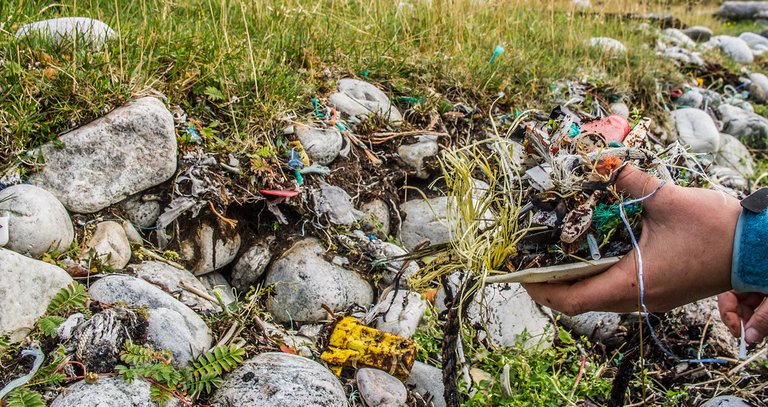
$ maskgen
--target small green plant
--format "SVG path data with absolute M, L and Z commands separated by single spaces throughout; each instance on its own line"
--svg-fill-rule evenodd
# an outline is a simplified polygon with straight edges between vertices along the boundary
M 167 351 L 158 351 L 146 346 L 141 346 L 128 342 L 125 346 L 125 350 L 120 359 L 127 364 L 116 367 L 117 373 L 126 381 L 130 382 L 138 378 L 143 378 L 151 383 L 151 395 L 153 400 L 159 403 L 165 402 L 173 397 L 183 400 L 185 394 L 195 398 L 204 393 L 210 393 L 221 384 L 223 374 L 230 371 L 242 363 L 246 351 L 235 345 L 219 346 L 203 354 L 188 367 L 182 368 L 175 368 L 172 364 L 172 355 Z
M 84 286 L 76 281 L 73 281 L 71 284 L 59 291 L 50 303 L 47 308 L 46 314 L 52 316 L 59 316 L 68 315 L 74 312 L 79 312 L 88 313 L 86 303 L 89 297 Z
M 6 401 L 6 407 L 44 407 L 45 404 L 40 393 L 24 388 L 19 388 L 9 394 Z

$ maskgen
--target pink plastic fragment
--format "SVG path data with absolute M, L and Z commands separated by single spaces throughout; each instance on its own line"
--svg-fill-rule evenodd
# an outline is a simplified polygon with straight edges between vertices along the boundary
M 609 144 L 613 142 L 621 143 L 630 131 L 630 126 L 628 121 L 624 117 L 617 115 L 610 115 L 610 116 L 583 124 L 581 128 L 582 133 L 588 132 L 598 134 L 605 138 L 606 143 Z

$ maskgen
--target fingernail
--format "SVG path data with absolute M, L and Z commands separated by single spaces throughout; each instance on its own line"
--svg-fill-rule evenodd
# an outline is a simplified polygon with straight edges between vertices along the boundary
M 745 334 L 745 338 L 748 343 L 754 344 L 762 340 L 762 336 L 761 335 L 755 328 L 747 328 Z

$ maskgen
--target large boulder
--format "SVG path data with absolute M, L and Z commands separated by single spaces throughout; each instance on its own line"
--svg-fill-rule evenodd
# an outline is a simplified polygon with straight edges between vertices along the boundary
M 369 283 L 355 272 L 344 268 L 324 258 L 325 250 L 319 240 L 311 238 L 298 241 L 270 266 L 265 282 L 266 286 L 274 286 L 273 294 L 268 303 L 268 309 L 278 322 L 317 322 L 328 317 L 322 305 L 327 305 L 334 311 L 344 310 L 354 305 L 368 308 L 373 302 L 373 290 Z
M 141 379 L 137 379 L 129 383 L 120 378 L 114 377 L 101 377 L 95 383 L 89 384 L 85 380 L 81 380 L 63 389 L 59 395 L 51 402 L 51 407 L 139 407 L 156 407 L 159 405 L 151 400 L 150 383 Z M 172 401 L 162 405 L 166 407 L 179 405 Z
M 213 407 L 270 407 L 274 406 L 289 407 L 344 407 L 348 405 L 346 394 L 338 379 L 326 368 L 318 363 L 304 357 L 283 353 L 270 352 L 259 354 L 228 375 L 221 387 L 216 393 L 212 402 Z
M 675 110 L 670 113 L 677 129 L 679 140 L 682 144 L 690 146 L 692 152 L 699 153 L 714 154 L 719 148 L 720 134 L 713 120 L 707 113 L 702 110 L 693 108 L 683 108 Z
M 145 97 L 117 109 L 103 117 L 60 136 L 56 142 L 48 143 L 35 151 L 44 159 L 45 167 L 31 178 L 32 182 L 50 191 L 71 211 L 79 213 L 92 213 L 123 200 L 129 196 L 161 183 L 172 177 L 176 169 L 177 147 L 173 116 L 157 98 Z
M 93 50 L 100 50 L 107 41 L 115 36 L 115 32 L 105 23 L 101 21 L 89 18 L 81 17 L 64 17 L 40 21 L 23 25 L 16 31 L 15 36 L 18 38 L 34 35 L 49 39 L 56 43 L 61 44 L 77 41 L 78 47 L 86 46 Z
M 768 119 L 757 114 L 731 105 L 724 104 L 719 107 L 719 111 L 723 122 L 723 132 L 727 133 L 735 137 L 748 146 L 754 148 L 765 148 L 768 140 Z
M 683 30 L 683 33 L 693 40 L 697 42 L 704 42 L 709 41 L 713 34 L 712 30 L 706 27 L 702 26 L 694 26 Z
M 739 38 L 746 42 L 749 47 L 753 50 L 753 53 L 759 54 L 768 50 L 768 39 L 758 34 L 750 32 L 745 32 L 741 34 L 740 33 Z
M 62 252 L 68 250 L 74 239 L 74 229 L 68 213 L 62 204 L 49 192 L 31 185 L 15 185 L 0 191 L 0 217 L 8 217 L 8 241 L 5 246 L 9 249 L 31 257 L 38 257 L 49 251 L 55 251 Z
M 354 118 L 362 119 L 372 115 L 379 115 L 386 119 L 393 124 L 399 124 L 402 120 L 402 116 L 398 109 L 392 104 L 386 94 L 370 83 L 354 79 L 339 79 L 337 86 L 337 92 L 333 94 L 329 97 L 330 104 L 343 113 Z
M 749 74 L 749 78 L 751 82 L 749 86 L 749 90 L 750 96 L 753 100 L 759 103 L 764 103 L 768 102 L 768 78 L 765 74 L 755 72 Z
M 60 290 L 72 283 L 72 278 L 62 269 L 51 264 L 35 260 L 12 251 L 0 248 L 0 335 L 10 334 L 12 340 L 20 340 L 32 329 L 38 318 L 44 314 L 50 302 Z
M 595 37 L 590 39 L 589 44 L 591 47 L 602 50 L 606 54 L 617 55 L 621 54 L 626 53 L 627 49 L 625 45 L 621 42 L 615 39 L 607 37 Z
M 185 365 L 210 348 L 212 338 L 204 321 L 191 309 L 157 287 L 141 279 L 124 275 L 109 275 L 92 284 L 89 291 L 91 298 L 96 301 L 109 304 L 121 302 L 134 307 L 146 307 L 149 317 L 148 336 L 147 341 L 156 348 L 169 350 L 174 358 L 174 363 L 181 366 Z

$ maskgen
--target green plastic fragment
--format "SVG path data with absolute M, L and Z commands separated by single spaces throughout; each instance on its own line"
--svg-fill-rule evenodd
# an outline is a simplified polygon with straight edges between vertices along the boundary
M 614 204 L 608 205 L 603 203 L 599 203 L 594 210 L 592 219 L 593 227 L 603 236 L 619 226 L 621 221 L 619 204 Z M 633 204 L 625 207 L 625 212 L 628 218 L 636 215 L 642 212 L 642 204 Z
M 622 143 L 615 141 L 613 141 L 608 144 L 609 147 L 622 147 L 623 145 Z

